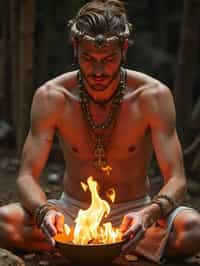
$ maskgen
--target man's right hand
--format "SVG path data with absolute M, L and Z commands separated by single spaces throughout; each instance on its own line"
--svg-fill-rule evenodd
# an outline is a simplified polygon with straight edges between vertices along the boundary
M 55 246 L 55 242 L 54 237 L 57 233 L 59 233 L 63 232 L 64 228 L 64 216 L 62 213 L 55 210 L 49 210 L 46 214 L 44 218 L 40 227 L 41 231 L 42 230 L 46 237 L 49 243 L 53 246 Z

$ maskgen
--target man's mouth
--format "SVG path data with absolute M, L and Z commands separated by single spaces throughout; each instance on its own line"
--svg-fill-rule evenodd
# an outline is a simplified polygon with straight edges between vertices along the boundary
M 95 81 L 100 82 L 104 81 L 106 79 L 104 78 L 94 78 Z
M 104 82 L 106 79 L 106 77 L 92 77 L 92 80 L 99 83 L 100 82 Z

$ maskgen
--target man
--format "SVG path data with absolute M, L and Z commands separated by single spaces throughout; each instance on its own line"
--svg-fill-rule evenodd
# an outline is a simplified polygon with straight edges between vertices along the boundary
M 111 209 L 110 220 L 116 225 L 121 225 L 121 230 L 129 242 L 124 247 L 124 253 L 134 249 L 137 253 L 159 262 L 163 256 L 183 255 L 187 256 L 195 254 L 199 251 L 200 243 L 200 215 L 195 211 L 185 207 L 176 208 L 182 201 L 186 188 L 186 183 L 181 150 L 175 127 L 175 111 L 172 96 L 168 88 L 160 82 L 145 74 L 122 68 L 122 63 L 125 59 L 130 39 L 130 28 L 122 2 L 115 0 L 100 1 L 96 0 L 88 3 L 82 7 L 77 16 L 70 24 L 73 45 L 79 66 L 78 70 L 60 76 L 46 83 L 38 89 L 34 95 L 31 112 L 31 127 L 24 146 L 19 176 L 17 182 L 20 198 L 20 203 L 11 204 L 0 208 L 0 227 L 1 245 L 5 247 L 16 247 L 28 250 L 51 250 L 55 242 L 53 237 L 63 230 L 64 218 L 66 223 L 72 225 L 79 209 L 89 203 L 90 195 L 81 189 L 80 182 L 85 180 L 92 175 L 99 182 L 101 198 L 104 198 L 108 189 L 112 187 L 116 190 L 116 202 Z M 64 192 L 61 199 L 48 201 L 39 184 L 39 176 L 47 160 L 55 132 L 58 135 L 67 167 L 64 176 Z M 154 148 L 164 179 L 164 184 L 157 197 L 151 201 L 148 195 L 149 191 L 149 181 L 147 175 L 148 164 L 152 153 L 152 148 Z M 155 249 L 151 250 L 152 244 Z

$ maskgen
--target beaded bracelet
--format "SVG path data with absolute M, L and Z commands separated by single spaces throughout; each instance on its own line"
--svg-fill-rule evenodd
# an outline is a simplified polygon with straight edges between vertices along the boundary
M 158 195 L 155 197 L 154 198 L 151 203 L 154 203 L 158 205 L 160 209 L 161 213 L 161 217 L 165 217 L 167 215 L 177 206 L 173 199 L 172 200 L 169 196 L 165 195 Z M 171 206 L 169 210 L 168 206 L 166 209 L 166 204 L 164 203 L 162 199 L 167 200 L 167 201 L 170 205 Z
M 51 210 L 59 211 L 58 210 L 58 208 L 54 205 L 50 203 L 46 203 L 40 206 L 36 209 L 35 214 L 34 216 L 37 227 L 40 228 L 41 225 L 45 216 L 47 213 L 48 212 Z
M 165 210 L 162 202 L 158 199 L 154 198 L 151 202 L 150 204 L 154 204 L 158 205 L 158 206 L 160 210 L 160 216 L 163 217 L 165 213 Z
M 164 194 L 160 194 L 162 195 L 158 195 L 156 198 L 158 199 L 159 198 L 163 199 L 162 198 L 167 200 L 170 204 L 172 208 L 173 209 L 177 207 L 177 205 L 174 200 L 170 197 Z

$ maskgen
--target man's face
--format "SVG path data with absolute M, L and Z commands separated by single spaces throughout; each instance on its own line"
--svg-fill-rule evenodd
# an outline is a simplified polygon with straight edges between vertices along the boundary
M 97 91 L 103 91 L 111 84 L 114 79 L 118 76 L 123 52 L 125 52 L 122 48 L 117 41 L 111 44 L 104 46 L 100 48 L 96 47 L 94 43 L 89 41 L 83 40 L 78 45 L 78 61 L 81 71 L 86 82 L 90 89 Z

